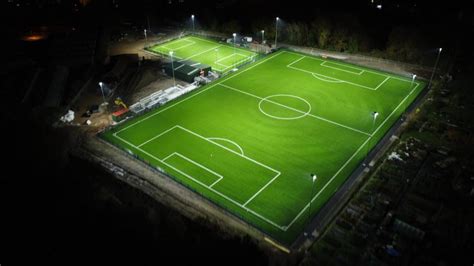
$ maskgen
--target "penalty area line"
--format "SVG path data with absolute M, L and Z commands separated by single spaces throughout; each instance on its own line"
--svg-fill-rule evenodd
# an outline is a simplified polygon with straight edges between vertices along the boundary
M 167 166 L 186 177 L 192 180 L 198 184 L 211 191 L 232 203 L 238 206 L 257 217 L 271 225 L 285 232 L 287 228 L 284 226 L 279 225 L 273 221 L 269 219 L 257 212 L 245 206 L 233 199 L 219 191 L 207 185 L 186 173 L 175 167 L 165 161 L 160 159 L 146 151 L 138 147 L 126 140 L 115 134 L 113 134 L 114 137 L 145 154 L 159 162 Z

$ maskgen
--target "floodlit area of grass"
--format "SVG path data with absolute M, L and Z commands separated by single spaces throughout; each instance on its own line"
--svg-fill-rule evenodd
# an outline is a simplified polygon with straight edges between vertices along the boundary
M 127 150 L 168 174 L 178 181 L 257 228 L 285 244 L 291 244 L 302 231 L 309 221 L 337 190 L 422 90 L 425 83 L 362 67 L 288 51 L 279 51 L 228 76 L 216 81 L 144 115 L 126 122 L 101 135 L 108 141 Z M 206 56 L 198 53 L 179 54 L 179 47 L 186 46 L 186 50 L 197 42 L 198 38 L 190 37 L 184 41 L 166 45 L 163 51 L 175 49 L 177 55 L 211 65 L 213 52 Z M 208 51 L 214 50 L 218 44 L 210 44 Z M 313 185 L 311 174 L 316 174 L 317 178 Z M 374 120 L 374 112 L 378 113 Z
M 234 47 L 230 44 L 219 43 L 208 39 L 192 36 L 184 37 L 150 47 L 148 50 L 162 55 L 171 57 L 169 54 L 172 50 L 174 59 L 180 61 L 189 60 L 209 65 L 214 70 L 222 73 L 227 72 L 234 68 L 246 63 L 252 62 L 256 58 L 257 53 L 238 47 Z

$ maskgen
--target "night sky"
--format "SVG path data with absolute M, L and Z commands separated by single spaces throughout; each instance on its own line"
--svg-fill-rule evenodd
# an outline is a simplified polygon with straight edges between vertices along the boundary
M 238 22 L 243 34 L 255 35 L 255 27 L 260 23 L 270 25 L 278 15 L 286 23 L 310 23 L 321 18 L 327 19 L 335 25 L 345 25 L 356 21 L 358 25 L 347 25 L 351 30 L 359 31 L 370 40 L 367 50 L 386 50 L 394 29 L 401 28 L 419 39 L 419 53 L 432 64 L 438 47 L 443 47 L 446 56 L 440 64 L 447 70 L 472 67 L 474 20 L 472 7 L 459 1 L 377 0 L 334 1 L 330 0 L 299 1 L 229 0 L 214 1 L 166 0 L 138 0 L 134 1 L 112 0 L 68 0 L 5 0 L 0 3 L 0 27 L 4 49 L 3 60 L 13 65 L 18 58 L 30 58 L 38 61 L 40 65 L 48 65 L 51 59 L 47 51 L 51 51 L 51 44 L 74 33 L 89 34 L 100 34 L 109 30 L 111 36 L 126 26 L 141 32 L 149 22 L 152 32 L 158 33 L 164 28 L 190 29 L 190 15 L 194 13 L 199 28 L 205 29 L 212 25 L 221 25 L 233 20 Z M 5 112 L 1 115 L 3 127 L 12 138 L 2 152 L 9 157 L 4 163 L 15 172 L 3 174 L 1 186 L 7 190 L 2 193 L 2 210 L 8 211 L 0 216 L 0 220 L 6 220 L 0 235 L 1 246 L 11 246 L 7 249 L 0 250 L 0 266 L 17 264 L 35 257 L 48 263 L 48 259 L 53 256 L 57 261 L 61 254 L 71 257 L 63 264 L 68 265 L 71 260 L 97 255 L 105 259 L 114 257 L 115 262 L 122 256 L 132 261 L 134 257 L 142 252 L 149 254 L 156 252 L 158 258 L 154 265 L 169 265 L 159 260 L 160 254 L 165 256 L 178 249 L 187 250 L 196 260 L 208 247 L 225 251 L 220 255 L 229 257 L 238 264 L 249 263 L 243 257 L 248 256 L 254 258 L 255 265 L 264 265 L 267 258 L 247 239 L 243 247 L 236 240 L 219 240 L 213 230 L 195 225 L 187 225 L 209 239 L 200 241 L 205 248 L 197 249 L 199 245 L 183 245 L 171 242 L 179 231 L 168 226 L 175 220 L 165 222 L 165 229 L 172 233 L 158 233 L 159 237 L 172 244 L 155 243 L 153 237 L 145 238 L 154 227 L 141 221 L 146 215 L 132 208 L 120 213 L 113 209 L 104 213 L 97 209 L 91 195 L 101 186 L 113 187 L 127 196 L 135 197 L 137 192 L 129 191 L 106 176 L 101 170 L 85 165 L 81 162 L 60 162 L 57 167 L 57 159 L 65 156 L 61 148 L 63 136 L 51 134 L 31 113 L 41 116 L 37 109 L 22 109 L 18 102 L 10 101 L 4 108 Z M 37 42 L 24 41 L 25 37 L 36 34 L 45 34 L 47 39 Z M 3 101 L 8 101 L 8 95 L 15 89 L 2 87 Z M 110 225 L 116 219 L 131 220 L 126 226 Z M 243 249 L 243 256 L 224 252 L 239 248 Z M 153 204 L 145 196 L 139 204 Z M 68 169 L 72 172 L 71 176 L 63 175 Z M 124 232 L 123 238 L 115 235 L 120 231 Z M 180 241 L 189 241 L 183 235 Z M 123 246 L 124 238 L 129 246 Z M 174 258 L 184 259 L 181 254 Z M 36 137 L 30 137 L 33 131 Z M 7 150 L 14 150 L 10 155 Z M 3 71 L 4 76 L 10 73 Z

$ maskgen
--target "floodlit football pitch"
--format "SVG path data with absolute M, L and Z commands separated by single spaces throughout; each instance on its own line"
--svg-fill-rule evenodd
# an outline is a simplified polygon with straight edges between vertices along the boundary
M 384 135 L 426 85 L 422 82 L 344 63 L 287 51 L 279 51 L 226 77 L 216 81 L 147 114 L 129 121 L 105 133 L 104 138 L 136 155 L 211 201 L 283 243 L 290 245 L 307 225 L 310 217 L 314 216 L 350 175 L 363 161 L 368 152 Z M 311 174 L 315 174 L 317 178 L 313 185 Z
M 193 36 L 188 36 L 153 46 L 147 49 L 150 51 L 170 57 L 169 53 L 172 51 L 174 59 L 180 61 L 184 61 L 189 60 L 209 65 L 214 70 L 223 73 L 227 72 L 243 64 L 253 61 L 257 54 L 249 50 L 244 49 L 227 44 L 220 43 L 210 40 Z

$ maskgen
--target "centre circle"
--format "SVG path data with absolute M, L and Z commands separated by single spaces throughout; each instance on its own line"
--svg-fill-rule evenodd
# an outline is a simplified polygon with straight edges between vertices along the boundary
M 267 116 L 275 119 L 286 120 L 292 120 L 302 118 L 308 115 L 310 112 L 312 108 L 309 102 L 302 98 L 298 96 L 287 94 L 274 94 L 276 95 L 271 95 L 261 99 L 258 105 L 259 109 L 263 114 Z M 289 110 L 291 110 L 300 113 L 300 115 L 287 117 L 278 116 L 270 114 L 263 109 L 261 104 L 265 102 L 268 102 Z M 308 107 L 306 111 L 291 107 L 271 100 L 272 98 L 276 98 L 279 97 L 285 97 L 294 98 L 299 100 L 305 103 Z

